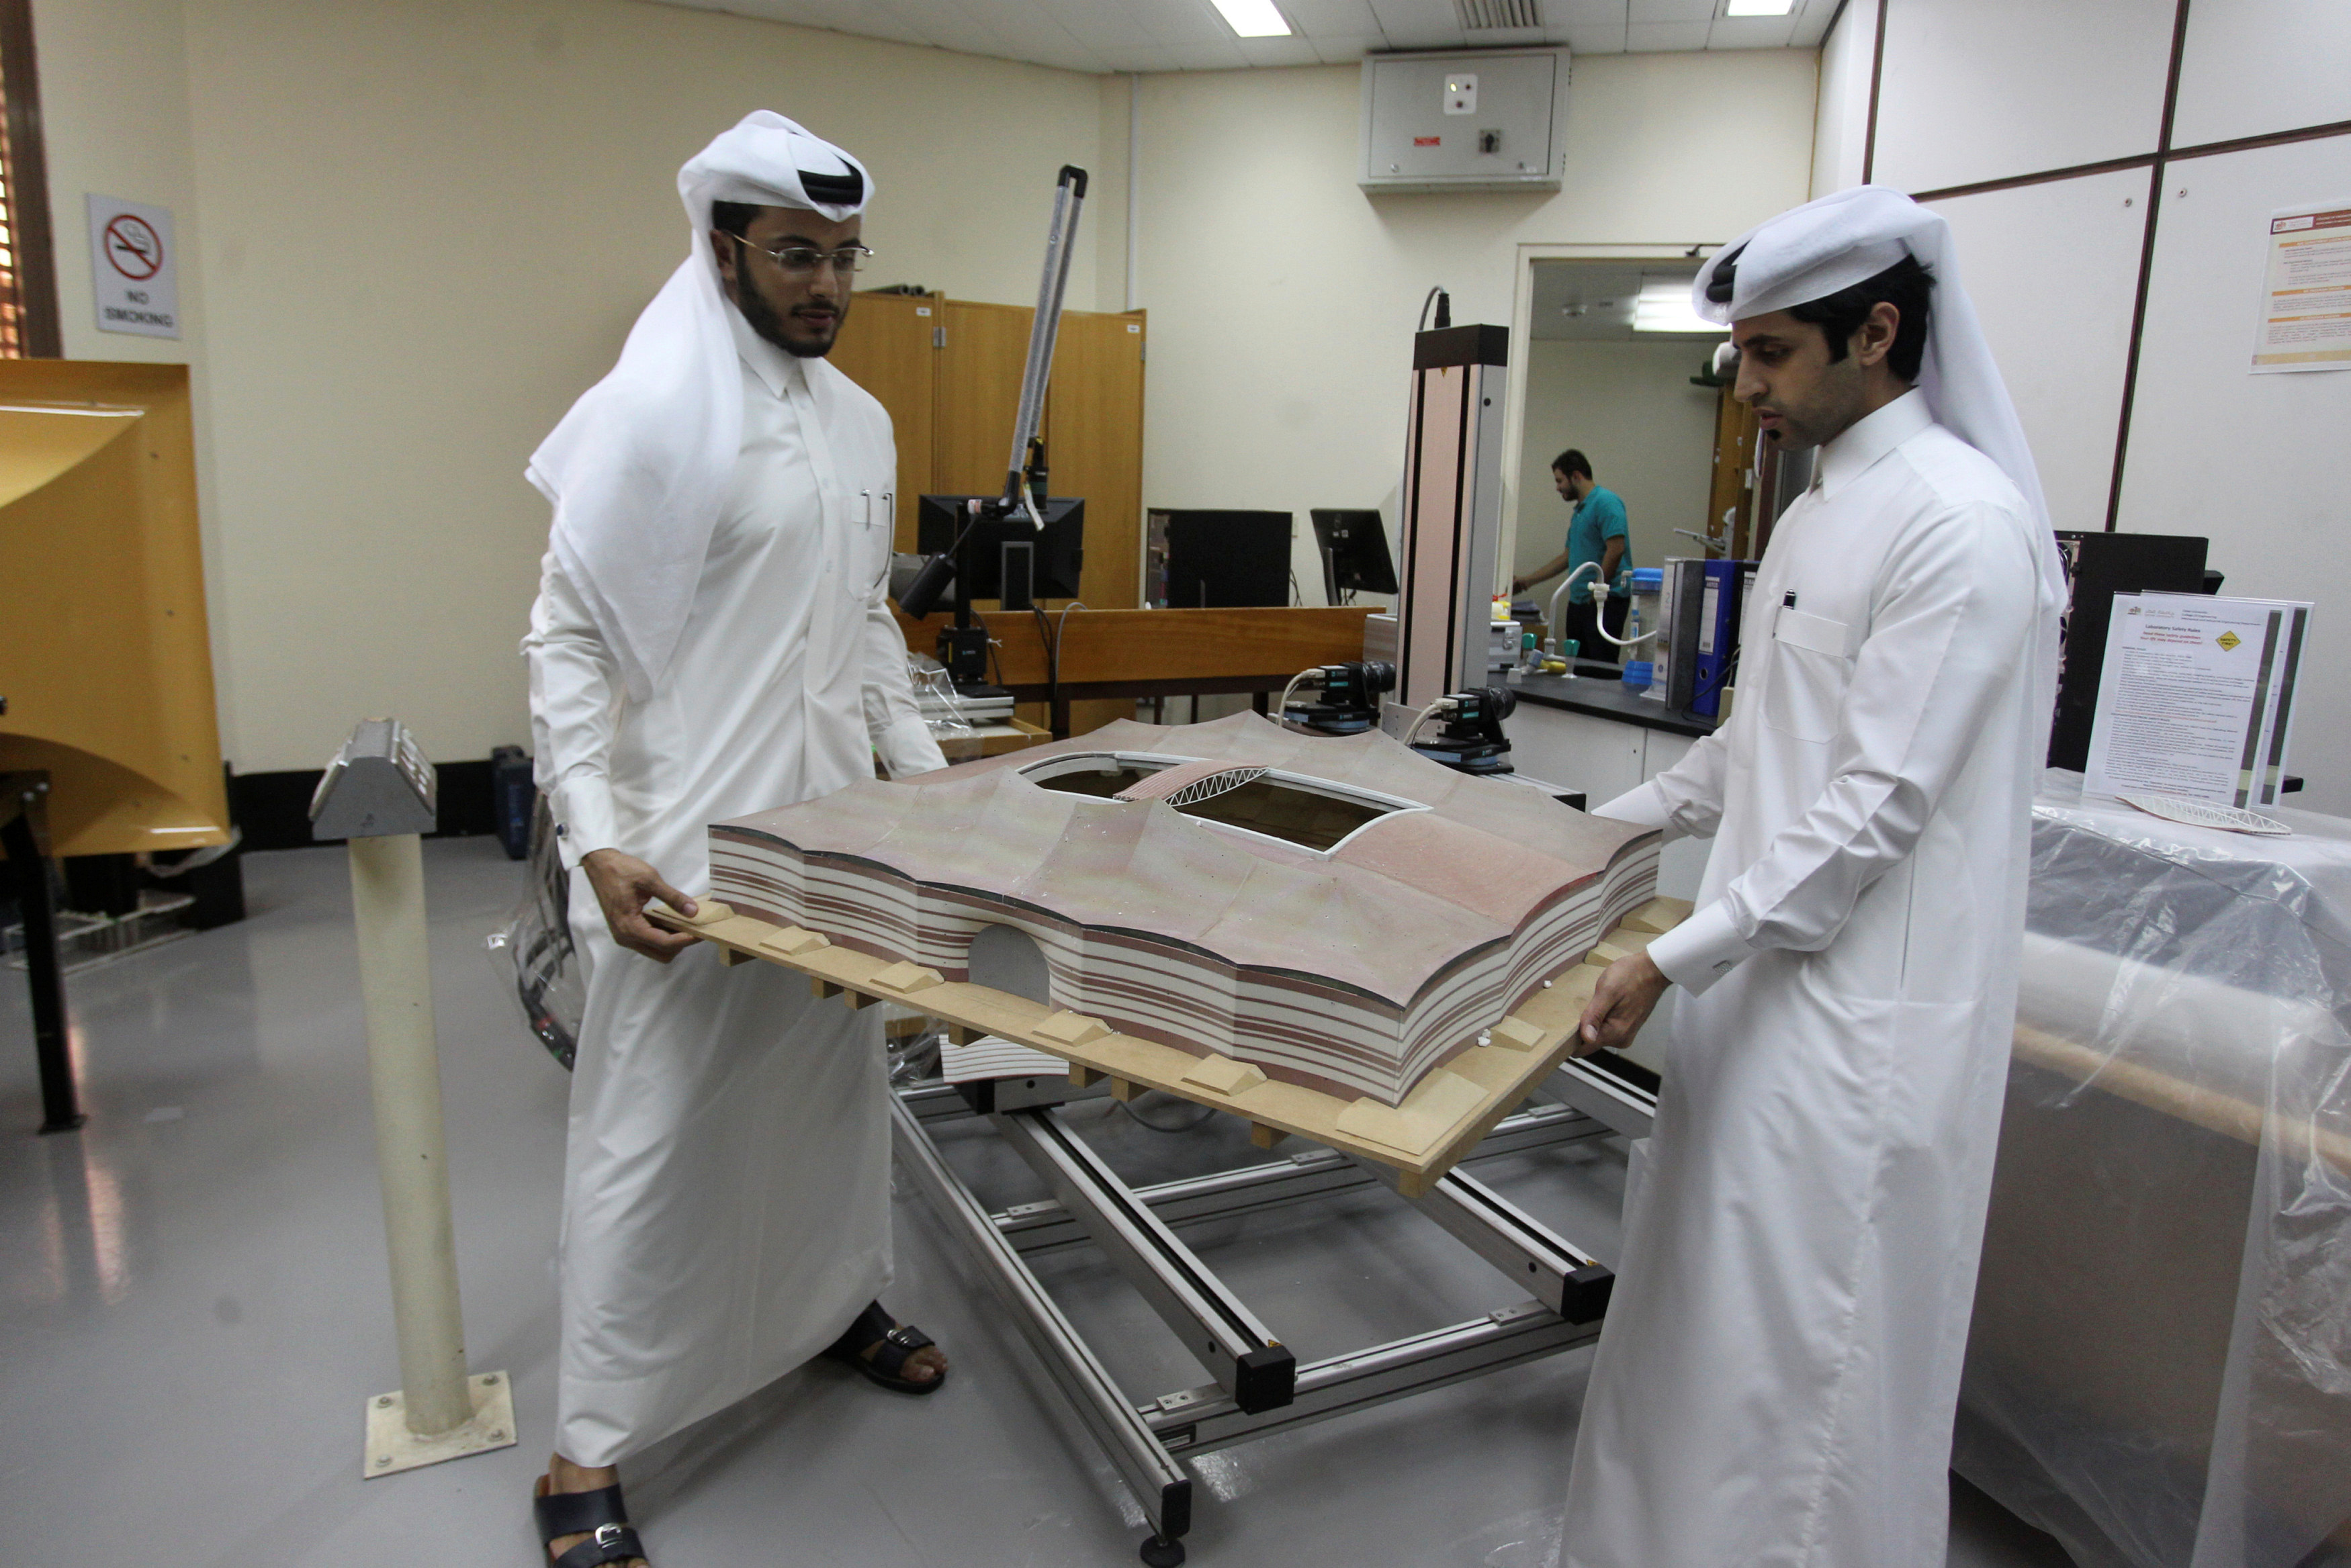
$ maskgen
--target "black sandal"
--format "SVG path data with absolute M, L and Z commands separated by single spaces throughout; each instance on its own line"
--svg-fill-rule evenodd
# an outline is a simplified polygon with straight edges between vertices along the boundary
M 544 1551 L 553 1568 L 597 1568 L 647 1557 L 639 1537 L 629 1523 L 619 1484 L 587 1492 L 555 1493 L 546 1490 L 547 1478 L 540 1477 L 534 1498 L 534 1511 Z M 553 1555 L 549 1543 L 562 1536 L 585 1533 L 590 1538 L 569 1548 L 559 1558 Z
M 917 1381 L 898 1376 L 912 1354 L 936 1343 L 918 1329 L 898 1323 L 877 1302 L 869 1304 L 843 1334 L 823 1355 L 850 1366 L 876 1385 L 899 1392 L 919 1396 L 934 1394 L 947 1379 L 945 1368 L 928 1381 Z M 879 1345 L 870 1361 L 862 1353 Z

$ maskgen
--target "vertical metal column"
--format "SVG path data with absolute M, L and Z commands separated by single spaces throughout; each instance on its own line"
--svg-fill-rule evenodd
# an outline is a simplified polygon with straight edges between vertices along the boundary
M 65 997 L 49 877 L 44 811 L 49 784 L 43 774 L 26 773 L 7 775 L 0 805 L 0 843 L 5 843 L 24 932 L 27 976 L 44 1116 L 39 1131 L 44 1134 L 75 1130 L 88 1118 L 79 1111 L 69 1052 Z
M 350 839 L 349 845 L 379 1164 L 391 1268 L 395 1327 L 408 1430 L 421 1436 L 445 1433 L 473 1418 L 467 1386 L 426 944 L 421 848 L 416 834 Z

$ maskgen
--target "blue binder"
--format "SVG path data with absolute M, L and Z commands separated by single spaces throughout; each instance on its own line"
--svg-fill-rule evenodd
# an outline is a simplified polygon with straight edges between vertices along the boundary
M 1701 590 L 1691 712 L 1708 718 L 1719 716 L 1722 691 L 1733 668 L 1737 651 L 1743 579 L 1752 575 L 1757 563 L 1733 560 L 1709 560 L 1705 563 L 1705 580 Z

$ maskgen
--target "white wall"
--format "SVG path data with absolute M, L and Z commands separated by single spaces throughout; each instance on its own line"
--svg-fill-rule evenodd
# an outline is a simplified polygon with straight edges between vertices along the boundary
M 1559 194 L 1366 196 L 1355 184 L 1359 71 L 1352 66 L 1151 77 L 1143 81 L 1141 302 L 1152 312 L 1144 485 L 1147 506 L 1272 508 L 1297 515 L 1300 582 L 1319 584 L 1306 514 L 1314 506 L 1381 506 L 1395 528 L 1413 327 L 1426 288 L 1441 282 L 1452 291 L 1454 321 L 1510 323 L 1522 245 L 1622 244 L 1671 248 L 1723 241 L 1807 196 L 1812 156 L 1816 57 L 1807 50 L 1583 57 L 1574 62 L 1567 132 L 1568 172 Z
M 2351 8 L 2338 0 L 2195 0 L 2189 10 L 2172 144 L 2184 147 L 2351 119 Z
M 227 751 L 240 772 L 316 767 L 360 715 L 398 712 L 441 759 L 472 758 L 528 735 L 517 650 L 545 537 L 546 506 L 520 477 L 527 456 L 576 394 L 607 369 L 633 316 L 685 252 L 674 173 L 687 155 L 753 107 L 777 108 L 849 146 L 872 169 L 879 195 L 865 233 L 883 257 L 873 282 L 912 281 L 984 301 L 1032 299 L 1053 174 L 1065 161 L 1094 169 L 1096 211 L 1123 217 L 1123 89 L 1101 78 L 626 0 L 341 0 L 296 6 L 236 0 L 78 0 L 41 6 L 38 24 L 68 334 L 88 318 L 83 189 L 172 205 L 189 255 L 181 295 L 200 362 L 208 540 L 221 565 L 212 593 Z M 1091 309 L 1104 278 L 1123 276 L 1121 222 L 1083 232 L 1069 303 Z M 95 358 L 180 357 L 169 347 L 79 330 L 68 352 Z M 1120 126 L 1118 158 L 1104 168 L 1102 130 Z
M 1821 47 L 1816 114 L 1817 129 L 1810 192 L 1814 198 L 1862 183 L 1868 124 L 1869 83 L 1874 61 L 1878 0 L 1848 0 Z
M 2123 530 L 2204 535 L 2233 592 L 2309 597 L 2317 607 L 2291 768 L 2310 781 L 2302 805 L 2351 814 L 2351 694 L 2336 680 L 2351 600 L 2335 592 L 2344 488 L 2351 476 L 2351 372 L 2257 377 L 2247 373 L 2269 211 L 2294 202 L 2351 199 L 2351 138 L 2340 135 L 2223 155 L 2169 161 L 2163 171 L 2137 376 L 2115 522 Z M 1911 190 L 2011 179 L 2157 150 L 2175 6 L 2167 0 L 2115 0 L 2058 7 L 2014 0 L 1903 0 L 1889 12 L 1876 134 L 1878 181 Z M 2113 486 L 2132 320 L 2154 187 L 2146 167 L 2015 187 L 1939 202 L 1958 237 L 1963 275 L 2020 409 L 2060 527 L 2103 527 Z M 2351 120 L 2351 13 L 2332 0 L 2198 0 L 2189 9 L 2170 145 L 2183 147 Z M 1818 167 L 1844 164 L 1853 114 L 1866 110 L 1866 70 L 1824 69 Z
M 1548 563 L 1562 551 L 1572 510 L 1554 492 L 1549 463 L 1565 447 L 1582 450 L 1593 465 L 1595 479 L 1625 499 L 1630 533 L 1630 564 L 1656 566 L 1666 555 L 1695 554 L 1695 544 L 1671 532 L 1676 526 L 1702 532 L 1711 480 L 1717 392 L 1688 382 L 1711 344 L 1693 341 L 1538 340 L 1525 358 L 1526 410 L 1518 492 L 1519 518 L 1513 573 L 1520 575 Z M 1535 590 L 1537 601 L 1547 606 L 1557 579 Z
M 2227 573 L 2225 592 L 2314 602 L 2288 769 L 2308 778 L 2308 794 L 2291 803 L 2351 815 L 2351 684 L 2342 677 L 2351 655 L 2351 594 L 2344 593 L 2346 495 L 2351 495 L 2351 371 L 2249 375 L 2271 211 L 2309 198 L 2351 198 L 2351 139 L 2334 138 L 2171 165 L 2156 256 L 2118 524 L 2125 530 L 2209 535 L 2209 564 Z
M 1909 191 L 1938 189 L 2130 155 L 2154 148 L 2160 115 L 2175 0 L 1898 0 L 1887 11 L 1874 179 Z
M 1952 224 L 1963 286 L 1978 311 L 2034 452 L 2053 524 L 2059 528 L 2094 531 L 2105 528 L 2149 183 L 2147 171 L 2134 170 L 1949 199 L 1936 204 Z

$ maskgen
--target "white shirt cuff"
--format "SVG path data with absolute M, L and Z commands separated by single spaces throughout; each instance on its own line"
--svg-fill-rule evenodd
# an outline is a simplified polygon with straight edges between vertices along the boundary
M 575 775 L 557 786 L 550 803 L 557 819 L 560 858 L 566 869 L 576 868 L 584 856 L 601 848 L 618 848 L 616 822 L 608 782 L 601 775 Z
M 1651 780 L 1591 810 L 1591 815 L 1656 829 L 1672 828 L 1670 809 L 1656 781 Z
M 1740 935 L 1723 900 L 1719 899 L 1694 912 L 1687 920 L 1654 939 L 1646 950 L 1665 978 L 1691 994 L 1700 994 L 1746 959 L 1761 950 Z
M 948 764 L 927 723 L 917 715 L 906 714 L 893 720 L 877 737 L 875 748 L 893 779 L 941 769 Z

